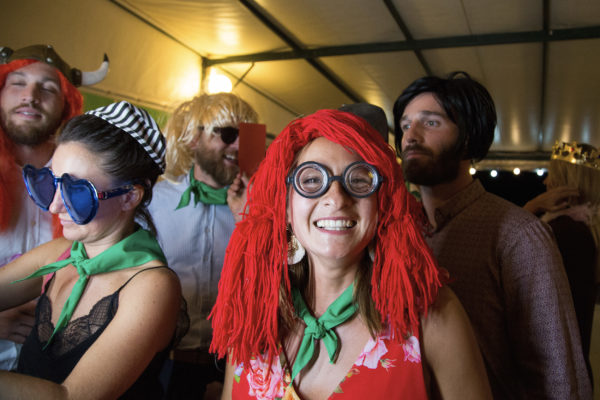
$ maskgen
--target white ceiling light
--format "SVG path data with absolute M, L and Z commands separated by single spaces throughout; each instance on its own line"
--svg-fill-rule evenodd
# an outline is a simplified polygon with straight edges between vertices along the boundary
M 207 84 L 206 89 L 209 94 L 213 94 L 223 92 L 231 92 L 233 86 L 231 80 L 226 76 L 213 70 L 212 69 L 207 79 Z

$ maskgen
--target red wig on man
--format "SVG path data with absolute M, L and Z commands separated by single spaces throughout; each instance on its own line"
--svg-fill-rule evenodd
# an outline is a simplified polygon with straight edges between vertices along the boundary
M 11 219 L 16 208 L 22 200 L 16 196 L 20 191 L 16 189 L 22 184 L 21 168 L 16 162 L 14 155 L 14 144 L 4 131 L 0 125 L 0 232 L 5 231 L 10 225 Z M 73 117 L 82 113 L 83 107 L 83 97 L 76 87 L 65 77 L 61 71 L 57 70 L 60 81 L 61 90 L 64 96 L 64 104 L 62 118 L 63 123 Z M 5 64 L 0 64 L 0 92 L 4 86 L 7 75 L 12 72 L 39 61 L 35 59 L 17 59 Z M 60 226 L 54 225 L 54 236 L 60 235 Z

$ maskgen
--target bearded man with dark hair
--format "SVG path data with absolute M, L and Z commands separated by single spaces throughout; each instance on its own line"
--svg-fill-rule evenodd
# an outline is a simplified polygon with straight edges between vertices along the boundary
M 469 173 L 470 164 L 485 157 L 494 139 L 497 118 L 493 100 L 486 88 L 464 72 L 456 72 L 445 78 L 430 76 L 417 79 L 404 90 L 394 105 L 394 115 L 396 148 L 401 158 L 405 179 L 419 187 L 423 208 L 427 217 L 426 239 L 440 265 L 450 272 L 450 287 L 455 291 L 471 320 L 485 363 L 494 398 L 503 399 L 586 399 L 591 398 L 591 384 L 586 370 L 569 287 L 558 249 L 549 227 L 521 208 L 488 192 Z

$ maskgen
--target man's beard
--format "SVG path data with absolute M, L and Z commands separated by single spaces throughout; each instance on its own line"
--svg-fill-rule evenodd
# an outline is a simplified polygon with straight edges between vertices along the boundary
M 11 113 L 0 109 L 0 123 L 2 128 L 8 137 L 17 145 L 24 145 L 34 147 L 46 142 L 56 133 L 61 123 L 62 114 L 53 118 L 43 111 L 32 105 L 28 105 L 34 108 L 45 116 L 41 121 L 34 123 L 29 123 L 15 124 L 10 118 Z
M 460 158 L 453 149 L 445 149 L 435 157 L 429 149 L 416 145 L 406 147 L 402 153 L 408 150 L 416 150 L 427 153 L 434 156 L 426 160 L 418 159 L 412 159 L 404 160 L 403 156 L 402 167 L 404 175 L 404 179 L 416 185 L 431 186 L 451 182 L 458 176 L 460 162 Z
M 223 159 L 223 154 L 220 152 L 216 153 L 208 151 L 200 147 L 195 153 L 195 162 L 200 168 L 214 179 L 216 183 L 223 187 L 230 185 L 233 181 L 239 171 L 239 167 L 236 166 L 226 165 Z

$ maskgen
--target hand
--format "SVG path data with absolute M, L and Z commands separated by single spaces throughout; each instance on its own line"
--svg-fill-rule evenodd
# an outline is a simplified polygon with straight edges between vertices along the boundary
M 36 299 L 22 305 L 0 312 L 0 339 L 5 339 L 22 344 L 30 332 L 34 324 L 35 318 L 35 310 L 37 299 Z
M 232 213 L 234 217 L 236 223 L 242 220 L 244 211 L 244 207 L 246 203 L 247 199 L 247 189 L 250 178 L 244 173 L 238 173 L 233 182 L 230 186 L 227 192 L 227 202 Z
M 547 212 L 554 212 L 562 210 L 570 206 L 570 198 L 579 196 L 579 192 L 576 187 L 564 186 L 560 186 L 555 188 L 550 189 L 534 198 L 525 204 L 523 208 L 537 215 Z

